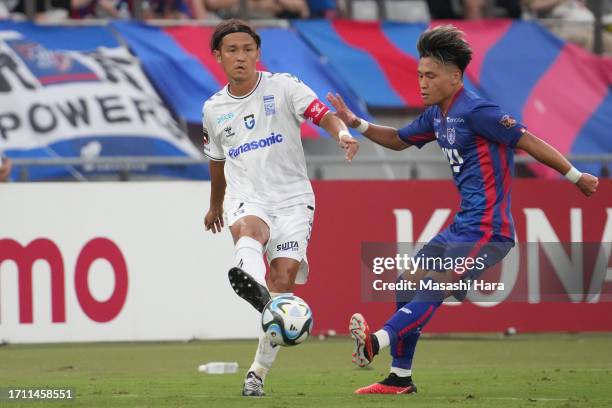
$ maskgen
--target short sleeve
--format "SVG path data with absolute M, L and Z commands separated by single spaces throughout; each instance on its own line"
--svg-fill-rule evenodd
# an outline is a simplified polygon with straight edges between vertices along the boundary
M 490 141 L 509 146 L 514 148 L 527 128 L 512 117 L 512 116 L 505 112 L 498 106 L 494 104 L 485 104 L 475 107 L 468 116 L 467 124 L 474 133 L 478 136 L 484 137 Z
M 398 130 L 399 138 L 408 144 L 417 146 L 420 149 L 426 144 L 436 139 L 433 127 L 433 108 L 428 108 L 417 117 L 414 121 Z
M 215 133 L 213 128 L 209 127 L 207 118 L 206 109 L 206 104 L 203 110 L 203 138 L 204 154 L 210 159 L 216 161 L 225 161 L 225 155 L 222 148 L 219 139 Z
M 310 119 L 317 124 L 329 110 L 326 105 L 319 101 L 314 91 L 300 80 L 296 77 L 290 74 L 280 74 L 286 77 L 286 95 L 292 111 L 301 120 Z

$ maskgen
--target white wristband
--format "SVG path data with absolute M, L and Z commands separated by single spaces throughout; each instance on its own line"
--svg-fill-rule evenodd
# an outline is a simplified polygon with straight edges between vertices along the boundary
M 363 119 L 364 118 L 359 118 L 360 122 L 360 124 L 355 128 L 358 132 L 363 134 L 369 127 L 369 122 Z
M 345 136 L 352 137 L 350 133 L 346 130 L 340 130 L 338 134 L 338 142 L 341 143 L 342 141 L 342 137 Z
M 579 181 L 582 175 L 582 173 L 574 167 L 572 166 L 570 170 L 565 174 L 565 177 L 570 181 L 575 184 Z

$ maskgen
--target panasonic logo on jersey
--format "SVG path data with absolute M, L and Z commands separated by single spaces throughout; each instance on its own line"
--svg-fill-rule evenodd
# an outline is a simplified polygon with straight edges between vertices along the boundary
M 266 138 L 261 139 L 245 143 L 235 148 L 231 148 L 228 153 L 230 157 L 235 158 L 244 153 L 254 150 L 266 148 L 278 143 L 283 143 L 283 135 L 279 134 L 271 133 L 271 135 Z

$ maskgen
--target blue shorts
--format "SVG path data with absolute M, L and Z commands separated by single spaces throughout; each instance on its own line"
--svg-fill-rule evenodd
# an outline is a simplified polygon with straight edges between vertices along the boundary
M 453 269 L 462 279 L 476 279 L 487 269 L 501 261 L 515 245 L 515 240 L 496 234 L 486 237 L 483 231 L 464 228 L 454 223 L 439 233 L 417 253 L 416 258 L 423 257 L 424 261 L 421 268 L 430 271 L 444 272 Z M 467 258 L 472 258 L 475 262 L 467 262 Z

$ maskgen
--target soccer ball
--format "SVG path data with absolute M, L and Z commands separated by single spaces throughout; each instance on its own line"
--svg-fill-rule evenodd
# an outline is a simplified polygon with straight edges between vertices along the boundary
M 312 311 L 305 301 L 298 297 L 291 295 L 281 295 L 271 300 L 265 307 L 262 314 L 262 328 L 267 338 L 273 343 L 282 346 L 293 346 L 301 343 L 308 337 L 311 332 L 313 324 Z

